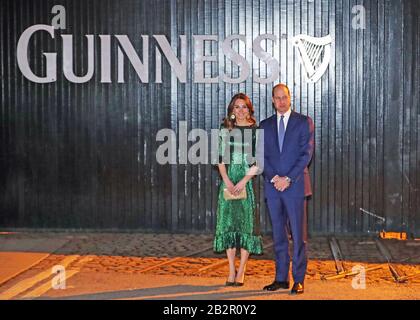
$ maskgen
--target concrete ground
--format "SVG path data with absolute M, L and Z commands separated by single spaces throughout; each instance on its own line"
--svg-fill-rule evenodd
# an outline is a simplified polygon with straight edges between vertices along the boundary
M 288 290 L 282 290 L 272 293 L 262 291 L 263 286 L 272 282 L 274 274 L 273 250 L 270 237 L 264 237 L 265 252 L 260 256 L 252 256 L 248 264 L 244 287 L 225 287 L 227 268 L 225 255 L 212 252 L 212 235 L 114 233 L 0 233 L 0 299 L 166 299 L 177 300 L 262 299 L 267 300 L 284 299 L 420 299 L 420 276 L 415 277 L 420 271 L 420 241 L 381 240 L 393 257 L 393 265 L 402 276 L 415 276 L 402 283 L 396 283 L 388 265 L 378 249 L 375 239 L 367 238 L 350 239 L 340 238 L 338 240 L 344 260 L 343 264 L 346 272 L 354 267 L 368 269 L 364 274 L 333 280 L 322 280 L 324 276 L 338 274 L 327 238 L 310 238 L 308 249 L 309 261 L 304 294 L 299 296 L 290 296 Z M 369 271 L 374 266 L 375 270 Z

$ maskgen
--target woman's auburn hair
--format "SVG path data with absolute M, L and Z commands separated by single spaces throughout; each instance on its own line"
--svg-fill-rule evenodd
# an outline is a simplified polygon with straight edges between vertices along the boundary
M 246 94 L 242 93 L 236 93 L 232 98 L 227 108 L 227 115 L 223 120 L 223 127 L 229 130 L 229 131 L 233 129 L 235 126 L 236 121 L 231 119 L 231 115 L 233 114 L 233 110 L 236 100 L 240 99 L 244 100 L 247 107 L 249 111 L 250 118 L 247 120 L 249 120 L 252 127 L 255 127 L 257 122 L 254 116 L 254 108 L 250 99 Z

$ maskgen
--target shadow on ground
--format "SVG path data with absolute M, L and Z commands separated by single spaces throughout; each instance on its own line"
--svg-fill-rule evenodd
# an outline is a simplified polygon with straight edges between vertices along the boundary
M 35 299 L 37 300 L 110 300 L 119 299 L 164 300 L 210 300 L 233 299 L 244 299 L 251 296 L 262 296 L 266 297 L 270 295 L 289 294 L 289 290 L 272 292 L 272 293 L 260 290 L 234 291 L 211 292 L 225 288 L 225 286 L 204 286 L 182 285 L 178 285 L 176 286 L 171 286 L 150 288 L 130 290 L 105 292 L 91 294 L 77 295 L 62 297 L 45 297 Z

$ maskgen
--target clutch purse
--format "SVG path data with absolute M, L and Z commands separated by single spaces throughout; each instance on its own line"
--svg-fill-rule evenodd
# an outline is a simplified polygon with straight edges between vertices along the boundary
M 227 200 L 239 200 L 246 199 L 247 197 L 247 195 L 246 188 L 243 188 L 241 192 L 237 195 L 234 195 L 229 192 L 227 188 L 225 188 L 224 191 L 224 199 Z

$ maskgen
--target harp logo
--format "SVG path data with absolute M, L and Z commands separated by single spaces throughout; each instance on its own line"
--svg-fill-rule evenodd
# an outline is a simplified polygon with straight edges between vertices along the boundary
M 305 72 L 305 76 L 309 82 L 315 83 L 321 78 L 328 68 L 331 58 L 331 53 L 332 37 L 328 35 L 324 37 L 313 37 L 306 35 L 300 34 L 291 39 L 292 44 L 297 47 L 299 54 L 299 60 Z

